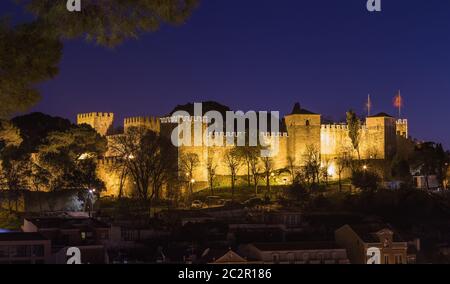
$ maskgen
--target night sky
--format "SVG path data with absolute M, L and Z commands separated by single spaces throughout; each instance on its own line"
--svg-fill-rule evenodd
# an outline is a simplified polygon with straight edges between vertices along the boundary
M 371 94 L 375 112 L 397 113 L 391 104 L 394 96 L 399 88 L 405 100 L 404 114 L 409 120 L 411 135 L 419 139 L 441 142 L 450 150 L 450 1 L 446 0 L 382 0 L 383 12 L 374 14 L 366 11 L 366 0 L 204 0 L 186 24 L 179 27 L 165 27 L 156 33 L 143 35 L 138 41 L 128 41 L 113 50 L 95 46 L 81 40 L 67 42 L 59 77 L 42 85 L 43 100 L 34 110 L 64 117 L 74 120 L 76 113 L 98 111 L 116 113 L 120 122 L 124 116 L 167 114 L 176 105 L 195 101 L 216 100 L 236 110 L 277 110 L 284 114 L 291 111 L 293 104 L 298 100 L 304 108 L 341 120 L 350 107 L 363 114 L 367 94 Z M 0 11 L 14 11 L 13 6 L 2 1 Z

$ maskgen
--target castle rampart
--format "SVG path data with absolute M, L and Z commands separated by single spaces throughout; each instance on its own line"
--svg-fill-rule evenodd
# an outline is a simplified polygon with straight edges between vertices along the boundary
M 367 118 L 360 128 L 360 142 L 358 151 L 354 149 L 349 134 L 349 128 L 347 124 L 321 124 L 321 115 L 302 109 L 299 105 L 294 108 L 293 112 L 284 118 L 286 130 L 279 133 L 273 133 L 269 132 L 265 134 L 266 141 L 278 141 L 278 154 L 270 159 L 275 171 L 288 168 L 290 159 L 294 161 L 295 166 L 300 167 L 304 164 L 305 154 L 309 146 L 313 146 L 320 154 L 322 160 L 333 169 L 335 160 L 343 151 L 351 153 L 354 158 L 369 159 L 385 159 L 393 156 L 396 150 L 396 135 L 407 136 L 407 119 L 397 120 L 383 113 Z M 216 176 L 223 182 L 228 183 L 230 172 L 225 159 L 227 151 L 235 146 L 183 146 L 178 148 L 179 160 L 185 153 L 196 153 L 199 158 L 199 163 L 194 172 L 196 188 L 207 187 L 208 176 L 207 169 L 208 160 L 212 160 L 216 165 Z M 109 147 L 106 157 L 98 161 L 98 169 L 99 177 L 105 182 L 108 195 L 118 195 L 120 185 L 119 159 L 113 157 L 118 155 L 113 152 L 111 146 L 116 136 L 107 135 Z M 131 127 L 144 127 L 163 135 L 170 134 L 175 124 L 161 124 L 160 118 L 155 117 L 136 116 L 124 119 L 124 133 L 118 135 L 125 135 Z M 106 135 L 113 122 L 114 114 L 110 113 L 95 112 L 77 115 L 78 124 L 86 123 L 92 126 L 102 135 Z M 247 172 L 246 165 L 242 164 L 238 172 L 238 176 L 245 176 Z M 128 194 L 133 185 L 127 180 L 125 184 L 126 189 L 123 193 Z M 212 137 L 219 135 L 225 137 L 225 133 L 213 133 Z M 289 178 L 283 177 L 279 179 L 287 182 Z M 206 124 L 203 124 L 203 131 L 206 131 Z M 220 182 L 220 187 L 228 185 Z M 262 172 L 262 163 L 259 167 Z M 330 179 L 335 177 L 330 175 Z
M 93 112 L 89 113 L 77 114 L 77 124 L 87 124 L 89 125 L 97 131 L 100 135 L 104 136 L 110 133 L 112 130 L 113 123 L 114 119 L 114 115 L 113 113 L 103 112 Z
M 160 133 L 161 129 L 161 125 L 160 118 L 156 117 L 150 117 L 141 116 L 137 117 L 133 117 L 125 118 L 124 121 L 124 131 L 127 132 L 129 128 L 134 127 L 143 127 L 148 128 L 148 129 L 157 133 Z

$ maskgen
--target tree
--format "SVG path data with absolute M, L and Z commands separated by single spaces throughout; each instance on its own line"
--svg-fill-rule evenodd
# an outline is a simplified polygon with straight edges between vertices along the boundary
M 41 192 L 46 189 L 49 183 L 51 175 L 46 169 L 42 167 L 31 158 L 29 162 L 30 166 L 29 167 L 29 171 L 28 175 L 30 176 L 30 185 L 31 189 L 37 192 Z M 41 196 L 42 195 L 38 194 L 38 201 L 40 210 L 42 213 L 42 201 Z
M 62 132 L 69 131 L 74 125 L 70 121 L 70 120 L 58 117 L 54 117 L 38 112 L 32 113 L 15 117 L 11 121 L 11 123 L 20 130 L 20 134 L 23 138 L 23 142 L 20 146 L 20 150 L 27 153 L 35 153 L 51 132 Z
M 4 121 L 0 120 L 0 154 L 3 149 L 5 149 L 9 147 L 16 147 L 20 146 L 23 141 L 22 136 L 21 138 L 20 130 L 13 125 L 13 124 L 8 121 Z
M 306 180 L 309 184 L 311 188 L 315 183 L 319 184 L 320 182 L 320 177 L 321 161 L 320 152 L 317 146 L 313 144 L 308 144 L 306 148 L 304 155 L 304 159 L 303 170 Z
M 64 132 L 51 132 L 48 136 L 43 144 L 39 146 L 36 158 L 37 165 L 52 175 L 49 178 L 49 189 L 54 190 L 62 188 L 83 188 L 87 190 L 91 189 L 95 187 L 99 191 L 103 189 L 103 184 L 97 177 L 95 172 L 96 166 L 96 158 L 102 155 L 106 150 L 106 139 L 102 137 L 93 129 L 89 126 L 85 125 L 75 126 Z
M 429 188 L 429 176 L 435 174 L 442 185 L 445 178 L 446 172 L 445 172 L 449 162 L 449 158 L 447 153 L 443 150 L 442 145 L 431 142 L 427 142 L 417 145 L 412 158 L 412 163 L 415 168 L 419 168 L 421 174 L 425 176 L 426 184 L 428 190 Z
M 255 191 L 255 195 L 259 194 L 258 193 L 258 184 L 260 177 L 260 159 L 258 155 L 252 155 L 250 158 L 249 162 L 251 175 L 252 175 L 254 189 Z
M 392 162 L 391 169 L 391 173 L 392 177 L 404 180 L 405 181 L 410 181 L 411 179 L 411 173 L 410 166 L 407 160 L 399 158 L 397 155 L 393 160 Z
M 327 157 L 322 159 L 321 158 L 321 163 L 319 173 L 319 177 L 323 177 L 327 186 L 328 186 L 329 178 L 329 169 L 331 165 L 331 162 L 329 158 Z
M 131 38 L 136 38 L 141 34 L 147 32 L 153 32 L 159 29 L 161 25 L 166 24 L 178 25 L 184 23 L 191 14 L 197 5 L 198 0 L 163 0 L 159 1 L 149 0 L 104 0 L 100 1 L 96 0 L 82 0 L 82 13 L 68 13 L 66 9 L 66 1 L 40 0 L 21 1 L 37 18 L 36 22 L 43 22 L 42 26 L 44 32 L 57 38 L 75 38 L 84 37 L 88 40 L 92 40 L 101 45 L 113 46 L 119 44 L 125 40 Z
M 4 189 L 8 190 L 8 198 L 9 210 L 12 211 L 11 200 L 16 200 L 16 212 L 18 208 L 18 191 L 24 188 L 26 182 L 24 178 L 25 167 L 23 161 L 18 157 L 17 152 L 18 147 L 20 146 L 23 140 L 18 129 L 8 121 L 4 121 L 0 120 L 0 189 Z
M 310 193 L 304 185 L 298 180 L 297 180 L 288 188 L 287 192 L 290 197 L 297 200 L 297 201 L 301 201 L 304 202 L 309 199 L 310 195 Z
M 249 146 L 245 145 L 247 146 L 241 146 L 236 148 L 236 150 L 242 161 L 245 165 L 247 170 L 247 184 L 250 188 L 251 184 L 250 176 L 251 168 L 250 163 L 253 153 L 253 149 L 254 147 Z M 247 139 L 246 142 L 248 141 Z
M 178 177 L 177 160 L 177 149 L 173 147 L 170 140 L 162 136 L 158 136 L 158 145 L 159 145 L 157 157 L 155 163 L 151 172 L 151 176 L 154 195 L 155 199 L 159 200 L 161 197 L 161 192 L 163 185 L 169 186 L 170 183 L 174 183 Z
M 240 157 L 247 170 L 247 184 L 250 188 L 251 184 L 251 177 L 253 176 L 252 171 L 252 162 L 257 161 L 260 153 L 261 153 L 261 146 L 250 146 L 248 145 L 249 141 L 248 134 L 247 135 L 246 142 L 246 146 L 241 146 L 236 149 L 237 153 Z M 247 133 L 249 132 L 248 130 Z
M 33 21 L 12 27 L 9 23 L 0 18 L 0 102 L 0 118 L 9 116 L 14 113 L 26 110 L 38 102 L 40 96 L 36 84 L 55 78 L 58 72 L 58 67 L 62 54 L 64 40 L 83 37 L 100 45 L 113 47 L 130 38 L 137 38 L 141 33 L 157 31 L 162 24 L 181 24 L 187 19 L 197 5 L 197 0 L 163 0 L 159 1 L 149 0 L 83 0 L 82 13 L 69 13 L 66 8 L 66 1 L 43 0 L 22 0 L 15 2 L 34 14 Z
M 0 118 L 7 118 L 12 114 L 17 112 L 24 111 L 39 101 L 39 93 L 36 88 L 36 84 L 53 78 L 58 72 L 58 64 L 61 58 L 62 46 L 61 42 L 57 39 L 50 37 L 42 31 L 37 23 L 19 25 L 13 28 L 6 22 L 0 20 L 0 75 L 0 102 Z
M 342 191 L 342 175 L 346 169 L 347 169 L 351 166 L 352 158 L 351 152 L 344 148 L 342 148 L 339 152 L 337 157 L 335 158 L 336 164 L 336 170 L 338 175 L 339 191 Z
M 291 156 L 290 155 L 287 159 L 288 165 L 288 170 L 291 177 L 291 184 L 293 185 L 295 182 L 298 172 L 298 166 L 297 166 L 295 158 Z
M 358 160 L 361 160 L 359 145 L 360 145 L 360 141 L 361 137 L 360 136 L 361 126 L 361 122 L 357 116 L 356 113 L 351 110 L 347 112 L 347 121 L 349 132 L 349 136 L 351 140 L 353 148 L 357 151 L 358 156 Z
M 263 173 L 265 178 L 266 184 L 266 190 L 269 195 L 271 194 L 270 187 L 270 178 L 273 172 L 273 162 L 272 158 L 268 157 L 261 157 L 261 159 L 263 166 Z
M 234 198 L 235 183 L 237 178 L 237 174 L 242 164 L 242 160 L 241 156 L 238 151 L 237 148 L 231 148 L 226 151 L 225 156 L 225 162 L 230 172 L 231 184 L 232 198 Z
M 113 159 L 115 160 L 111 163 L 110 163 L 108 167 L 108 171 L 113 172 L 118 174 L 119 178 L 119 186 L 118 199 L 121 199 L 124 195 L 125 185 L 127 180 L 129 176 L 129 169 L 126 162 L 124 162 L 124 159 L 119 157 L 120 158 Z M 116 137 L 111 140 L 110 141 L 110 149 L 115 148 L 111 145 L 113 144 Z
M 212 197 L 213 195 L 214 197 L 214 182 L 216 174 L 217 165 L 214 161 L 212 157 L 208 157 L 207 163 L 208 181 Z
M 199 166 L 200 162 L 198 155 L 194 153 L 185 153 L 181 155 L 180 162 L 180 166 L 181 170 L 185 175 L 187 177 L 187 181 L 189 185 L 189 193 L 192 197 L 193 191 L 193 183 L 195 182 L 193 178 L 195 169 Z
M 27 180 L 25 179 L 26 171 L 27 170 L 25 161 L 16 159 L 4 158 L 2 162 L 0 178 L 0 188 L 8 190 L 8 198 L 9 210 L 12 211 L 12 207 L 11 202 L 13 199 L 15 202 L 15 210 L 18 211 L 18 202 L 20 195 L 20 191 L 25 189 L 27 186 Z
M 113 151 L 125 166 L 135 186 L 136 194 L 146 208 L 149 210 L 151 209 L 151 200 L 157 198 L 162 185 L 173 176 L 177 174 L 176 168 L 176 161 L 170 147 L 170 143 L 167 139 L 148 129 L 141 127 L 130 127 L 125 135 L 114 135 L 111 145 Z
M 381 179 L 380 178 L 377 174 L 366 170 L 354 170 L 352 174 L 351 180 L 353 185 L 358 188 L 365 190 L 375 191 L 376 190 Z

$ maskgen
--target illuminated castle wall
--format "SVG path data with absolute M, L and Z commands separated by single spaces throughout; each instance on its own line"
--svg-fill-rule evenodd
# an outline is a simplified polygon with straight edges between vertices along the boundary
M 271 159 L 274 170 L 278 170 L 289 167 L 288 161 L 293 160 L 295 165 L 299 167 L 303 165 L 307 147 L 313 147 L 320 151 L 321 159 L 332 169 L 336 169 L 335 160 L 343 150 L 351 153 L 357 159 L 357 152 L 353 148 L 349 135 L 348 125 L 344 124 L 322 124 L 321 115 L 302 109 L 297 103 L 291 114 L 284 116 L 285 132 L 280 134 L 278 138 L 279 144 L 279 153 Z M 394 156 L 396 152 L 396 141 L 397 135 L 407 137 L 408 133 L 407 120 L 396 120 L 392 117 L 384 113 L 373 116 L 367 117 L 360 130 L 360 144 L 359 151 L 362 159 L 386 159 Z M 195 153 L 199 157 L 200 163 L 195 169 L 193 178 L 196 182 L 196 188 L 203 188 L 207 187 L 208 174 L 207 169 L 208 158 L 217 165 L 216 172 L 217 177 L 220 181 L 220 185 L 226 186 L 230 175 L 224 156 L 231 147 L 184 146 L 178 148 L 179 157 L 186 153 Z M 119 181 L 120 173 L 114 170 L 114 152 L 109 150 L 104 161 L 99 162 L 98 174 L 105 182 L 107 189 L 106 195 L 112 195 L 117 196 L 119 189 Z M 136 117 L 124 119 L 124 134 L 118 135 L 126 135 L 127 130 L 131 127 L 145 127 L 155 132 L 169 134 L 175 125 L 161 123 L 159 119 L 154 117 Z M 79 124 L 86 123 L 90 125 L 102 135 L 106 135 L 112 126 L 114 114 L 94 113 L 78 115 L 77 120 Z M 287 182 L 288 176 L 274 177 L 279 183 Z M 131 183 L 127 180 L 124 192 L 129 196 Z M 238 174 L 243 176 L 247 174 L 246 166 L 242 166 Z M 331 179 L 336 178 L 334 171 L 330 170 Z M 111 141 L 111 136 L 106 137 Z

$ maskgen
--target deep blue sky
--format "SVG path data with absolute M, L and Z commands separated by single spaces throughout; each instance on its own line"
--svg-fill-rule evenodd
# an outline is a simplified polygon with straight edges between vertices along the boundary
M 96 111 L 115 112 L 121 121 L 123 116 L 167 114 L 176 104 L 206 100 L 216 100 L 234 109 L 251 110 L 278 110 L 283 114 L 288 113 L 297 100 L 306 108 L 339 119 L 350 107 L 363 114 L 367 93 L 371 94 L 375 110 L 396 114 L 391 102 L 397 90 L 401 90 L 406 103 L 404 112 L 410 123 L 410 134 L 416 138 L 441 142 L 450 150 L 450 0 L 382 0 L 382 13 L 373 14 L 366 11 L 366 0 L 204 0 L 185 25 L 178 27 L 166 27 L 154 34 L 146 34 L 136 41 L 129 41 L 112 50 L 94 46 L 81 40 L 68 42 L 65 47 L 60 76 L 42 86 L 43 100 L 34 110 L 74 119 L 76 113 Z M 1 3 L 0 10 L 8 10 L 13 6 Z

